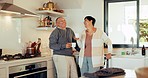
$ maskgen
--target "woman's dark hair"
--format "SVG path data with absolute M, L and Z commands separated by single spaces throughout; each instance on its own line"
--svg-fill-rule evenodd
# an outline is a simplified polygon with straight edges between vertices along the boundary
M 93 27 L 96 21 L 94 17 L 90 16 L 86 16 L 84 19 L 84 20 L 87 19 L 90 21 L 92 20 L 92 21 Z

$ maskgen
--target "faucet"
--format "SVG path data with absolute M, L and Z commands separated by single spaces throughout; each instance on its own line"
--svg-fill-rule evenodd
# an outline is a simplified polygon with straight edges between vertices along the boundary
M 132 36 L 130 41 L 132 42 L 132 48 L 131 55 L 133 55 L 137 53 L 133 50 L 135 50 L 134 47 L 134 38 Z

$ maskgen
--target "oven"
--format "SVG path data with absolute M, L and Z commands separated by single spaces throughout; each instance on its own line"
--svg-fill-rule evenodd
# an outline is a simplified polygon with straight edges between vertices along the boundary
M 33 63 L 30 64 L 26 64 L 14 66 L 9 67 L 9 78 L 47 78 L 47 62 L 45 61 L 41 62 Z

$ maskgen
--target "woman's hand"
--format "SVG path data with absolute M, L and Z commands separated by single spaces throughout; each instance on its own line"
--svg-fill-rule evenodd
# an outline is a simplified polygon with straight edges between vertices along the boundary
M 74 40 L 79 40 L 79 38 L 74 37 Z
M 107 53 L 109 54 L 106 54 L 106 58 L 109 59 L 111 59 L 111 53 Z

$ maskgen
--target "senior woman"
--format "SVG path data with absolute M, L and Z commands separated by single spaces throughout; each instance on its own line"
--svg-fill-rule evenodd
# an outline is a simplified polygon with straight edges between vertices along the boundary
M 84 23 L 86 30 L 83 31 L 79 40 L 79 45 L 81 46 L 81 50 L 79 54 L 79 64 L 81 71 L 81 75 L 82 77 L 84 73 L 92 73 L 99 70 L 101 65 L 102 67 L 104 64 L 104 44 L 105 42 L 108 46 L 108 54 L 106 54 L 106 58 L 109 59 L 111 58 L 112 47 L 112 43 L 108 36 L 104 33 L 101 29 L 97 28 L 94 27 L 96 19 L 91 16 L 86 16 L 84 19 Z

